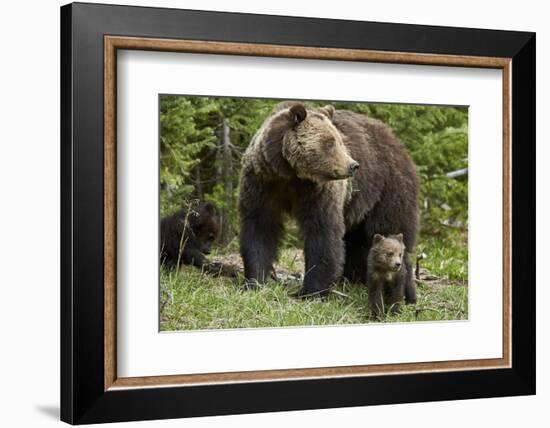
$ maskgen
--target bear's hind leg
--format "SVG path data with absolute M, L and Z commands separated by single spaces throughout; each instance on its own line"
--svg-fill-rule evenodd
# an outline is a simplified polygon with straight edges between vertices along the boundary
M 363 222 L 345 234 L 344 240 L 345 244 L 345 252 L 344 277 L 351 282 L 366 283 L 367 279 L 367 262 L 369 247 L 365 234 Z

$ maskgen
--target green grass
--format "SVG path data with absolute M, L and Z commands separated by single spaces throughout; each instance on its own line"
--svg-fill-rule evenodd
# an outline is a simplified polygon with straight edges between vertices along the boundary
M 291 297 L 300 287 L 299 282 L 270 281 L 258 290 L 241 290 L 242 279 L 236 280 L 212 276 L 192 267 L 185 266 L 181 272 L 161 270 L 161 287 L 160 300 L 161 308 L 160 331 L 300 326 L 348 324 L 360 324 L 374 322 L 399 322 L 453 320 L 467 319 L 468 309 L 467 266 L 467 247 L 459 235 L 441 240 L 433 238 L 421 241 L 417 249 L 426 253 L 427 257 L 420 266 L 439 278 L 431 281 L 422 281 L 417 285 L 418 301 L 416 305 L 404 305 L 401 313 L 377 320 L 369 317 L 367 292 L 365 286 L 343 282 L 325 299 L 298 300 Z M 278 267 L 291 272 L 300 272 L 303 266 L 296 250 L 289 249 L 283 251 L 279 259 Z
M 416 253 L 425 252 L 428 257 L 422 261 L 422 267 L 435 275 L 452 280 L 455 280 L 467 286 L 468 274 L 468 261 L 467 240 L 463 233 L 457 232 L 449 232 L 444 239 L 435 237 L 424 238 L 417 246 Z

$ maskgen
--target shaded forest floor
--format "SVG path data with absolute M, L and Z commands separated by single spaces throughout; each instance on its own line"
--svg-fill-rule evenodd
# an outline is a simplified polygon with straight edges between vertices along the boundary
M 179 273 L 161 269 L 160 331 L 299 326 L 349 324 L 361 324 L 373 322 L 392 322 L 462 320 L 468 318 L 467 245 L 459 235 L 454 238 L 445 240 L 444 245 L 436 239 L 425 240 L 418 245 L 417 251 L 426 253 L 426 258 L 421 261 L 420 276 L 417 282 L 418 301 L 416 305 L 404 305 L 401 314 L 388 316 L 384 319 L 376 320 L 369 317 L 367 287 L 342 281 L 326 299 L 299 300 L 291 297 L 300 287 L 303 259 L 301 250 L 291 248 L 283 250 L 276 265 L 278 279 L 269 281 L 265 286 L 253 291 L 242 291 L 242 278 L 234 279 L 214 276 L 185 265 Z M 224 254 L 213 255 L 210 259 L 241 266 L 240 255 L 230 250 Z

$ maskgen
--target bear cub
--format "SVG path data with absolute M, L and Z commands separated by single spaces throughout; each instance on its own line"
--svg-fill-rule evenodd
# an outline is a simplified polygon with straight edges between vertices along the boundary
M 367 280 L 369 303 L 370 309 L 373 315 L 378 317 L 385 313 L 389 310 L 392 313 L 398 313 L 404 297 L 405 287 L 406 268 L 403 262 L 405 254 L 405 247 L 402 234 L 383 236 L 379 234 L 374 234 L 372 246 L 368 255 L 367 266 Z
M 183 265 L 191 265 L 202 269 L 206 272 L 231 276 L 236 276 L 237 272 L 235 268 L 215 262 L 210 262 L 206 257 L 219 233 L 220 227 L 220 220 L 215 206 L 210 202 L 204 202 L 197 208 L 183 207 L 174 213 L 163 218 L 160 227 L 160 260 L 167 268 L 172 269 L 176 268 L 178 264 Z

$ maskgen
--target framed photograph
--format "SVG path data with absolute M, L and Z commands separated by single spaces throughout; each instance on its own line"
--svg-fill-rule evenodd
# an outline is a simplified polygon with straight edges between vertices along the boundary
M 61 7 L 61 420 L 76 424 L 535 394 L 535 39 L 533 33 L 75 3 Z

